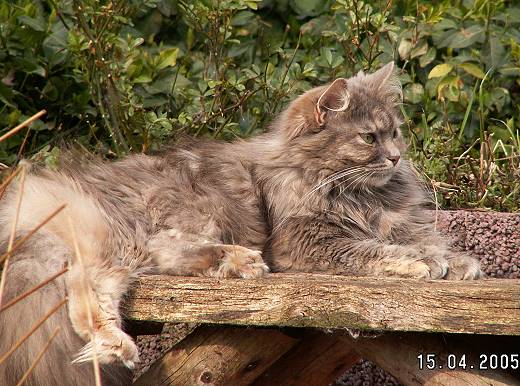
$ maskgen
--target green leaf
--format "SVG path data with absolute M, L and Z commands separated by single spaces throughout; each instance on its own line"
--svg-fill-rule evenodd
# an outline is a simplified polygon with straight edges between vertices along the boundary
M 459 65 L 460 69 L 461 68 L 468 73 L 473 76 L 480 79 L 483 79 L 485 75 L 481 68 L 475 64 L 473 63 L 467 62 Z
M 169 66 L 175 66 L 177 57 L 179 52 L 179 48 L 174 48 L 162 51 L 159 55 L 159 61 L 156 68 L 159 70 L 163 69 Z
M 413 83 L 406 86 L 403 91 L 403 94 L 405 101 L 415 104 L 419 103 L 422 99 L 424 94 L 424 88 L 421 84 L 417 83 Z
M 433 29 L 436 30 L 440 30 L 453 29 L 458 28 L 458 26 L 456 22 L 454 20 L 446 18 L 442 18 L 438 23 L 434 24 Z
M 208 81 L 208 86 L 212 89 L 219 85 L 223 84 L 222 83 L 221 81 L 211 80 Z
M 504 45 L 501 42 L 499 37 L 495 36 L 491 36 L 489 40 L 489 47 L 483 52 L 486 57 L 491 63 L 487 62 L 489 67 L 493 67 L 497 68 L 506 62 L 507 54 L 506 54 Z
M 38 19 L 32 18 L 26 15 L 22 15 L 18 17 L 18 21 L 22 24 L 27 26 L 36 31 L 40 32 L 44 32 L 46 28 L 46 25 L 43 19 Z
M 320 51 L 321 52 L 321 56 L 325 59 L 329 66 L 333 65 L 332 64 L 332 53 L 330 48 L 326 47 L 322 47 Z
M 140 37 L 132 41 L 129 46 L 130 49 L 134 49 L 139 46 L 143 44 L 144 43 L 144 39 Z
M 414 46 L 410 54 L 410 58 L 414 58 L 425 55 L 428 51 L 428 44 L 425 40 L 424 42 L 417 44 Z
M 436 65 L 430 72 L 428 76 L 428 79 L 440 77 L 444 77 L 446 75 L 452 70 L 453 67 L 454 66 L 448 63 L 444 63 L 442 64 Z
M 8 114 L 8 126 L 10 127 L 15 125 L 19 120 L 21 116 L 21 112 L 17 109 L 15 107 L 12 112 Z
M 337 67 L 343 63 L 344 59 L 343 57 L 338 55 L 339 56 L 334 57 L 333 62 L 331 64 L 332 68 L 336 68 Z
M 5 85 L 0 80 L 0 101 L 4 102 L 7 105 L 11 107 L 15 107 L 15 106 L 12 102 L 13 95 L 13 91 L 8 87 Z
M 292 9 L 297 13 L 300 18 L 311 16 L 316 16 L 325 11 L 329 5 L 329 1 L 317 0 L 290 0 L 289 4 Z
M 398 49 L 398 51 L 400 58 L 404 60 L 408 58 L 412 49 L 412 45 L 411 41 L 407 39 L 403 39 L 400 43 Z
M 518 67 L 504 67 L 500 69 L 499 68 L 499 72 L 504 75 L 506 76 L 513 77 L 520 77 L 520 68 Z
M 463 29 L 456 33 L 446 42 L 448 47 L 458 49 L 467 47 L 472 45 L 480 39 L 484 37 L 484 28 L 478 25 L 474 25 L 466 29 Z M 439 45 L 440 47 L 443 45 Z
M 55 24 L 52 28 L 52 33 L 47 36 L 44 40 L 42 44 L 43 51 L 51 67 L 60 64 L 64 62 L 67 56 L 68 32 L 61 22 Z
M 245 3 L 245 5 L 251 9 L 256 10 L 258 9 L 258 3 L 261 1 L 259 0 L 246 0 Z
M 434 47 L 430 47 L 426 53 L 426 54 L 422 56 L 419 58 L 419 62 L 420 66 L 424 68 L 434 60 L 436 56 L 436 50 Z
M 454 102 L 458 100 L 460 96 L 459 78 L 452 76 L 451 77 L 447 77 L 440 81 L 437 87 L 438 98 L 446 98 L 451 101 Z
M 132 81 L 135 83 L 148 83 L 152 81 L 152 78 L 150 74 L 146 73 L 143 73 L 141 74 Z

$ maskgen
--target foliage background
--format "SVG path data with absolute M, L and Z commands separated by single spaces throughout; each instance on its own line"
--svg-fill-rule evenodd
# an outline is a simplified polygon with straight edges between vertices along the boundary
M 396 60 L 404 90 L 403 129 L 410 142 L 410 154 L 442 205 L 452 207 L 482 207 L 513 211 L 520 208 L 520 6 L 509 0 L 385 0 L 366 2 L 359 0 L 100 0 L 0 0 L 0 126 L 5 131 L 44 108 L 49 114 L 32 124 L 29 130 L 0 143 L 0 161 L 11 166 L 23 155 L 44 161 L 52 168 L 59 160 L 59 145 L 65 140 L 111 159 L 132 152 L 149 152 L 183 134 L 211 136 L 228 140 L 262 131 L 291 98 L 309 88 L 341 76 L 347 77 L 362 69 L 370 71 L 391 60 Z

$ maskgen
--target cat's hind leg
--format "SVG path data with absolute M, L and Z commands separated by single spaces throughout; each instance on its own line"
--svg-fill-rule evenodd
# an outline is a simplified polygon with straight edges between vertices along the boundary
M 238 245 L 223 244 L 192 235 L 186 235 L 172 230 L 160 232 L 149 241 L 148 248 L 151 257 L 159 272 L 173 275 L 204 276 L 223 278 L 228 277 L 255 278 L 264 276 L 269 270 L 268 266 L 264 263 L 260 251 L 251 249 Z

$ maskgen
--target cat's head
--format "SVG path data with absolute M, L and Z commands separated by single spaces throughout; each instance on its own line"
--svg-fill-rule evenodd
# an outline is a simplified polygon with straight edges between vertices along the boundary
M 401 158 L 406 148 L 399 126 L 401 122 L 398 110 L 398 104 L 401 99 L 401 87 L 394 74 L 394 64 L 391 62 L 372 74 L 359 73 L 354 77 L 337 79 L 330 84 L 310 90 L 295 100 L 282 114 L 275 127 L 286 142 L 295 161 L 308 169 L 315 170 L 321 178 L 327 178 L 333 174 L 342 175 L 341 180 L 349 182 L 344 186 L 352 188 L 381 186 L 387 183 L 402 164 Z

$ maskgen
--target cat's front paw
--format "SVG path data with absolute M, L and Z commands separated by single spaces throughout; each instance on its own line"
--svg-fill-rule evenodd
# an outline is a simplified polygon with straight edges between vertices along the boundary
M 91 361 L 96 357 L 100 364 L 121 363 L 130 369 L 134 368 L 135 364 L 139 362 L 138 350 L 132 338 L 119 329 L 113 329 L 109 330 L 103 330 L 95 332 L 92 340 L 83 347 L 71 363 L 79 363 Z
M 480 266 L 480 262 L 475 258 L 465 255 L 458 255 L 449 259 L 449 269 L 448 273 L 446 277 L 447 280 L 473 280 L 478 279 L 484 276 Z
M 432 245 L 425 245 L 420 247 L 418 252 L 422 257 L 424 263 L 428 265 L 430 270 L 430 274 L 429 278 L 434 279 L 440 279 L 444 278 L 447 274 L 449 270 L 448 253 L 450 252 L 444 248 L 440 246 Z
M 217 268 L 209 274 L 213 277 L 223 278 L 228 277 L 239 277 L 248 279 L 262 277 L 269 271 L 269 269 L 262 259 L 260 251 L 251 250 L 247 248 L 235 245 L 220 245 L 222 256 L 220 262 Z
M 446 276 L 449 269 L 449 264 L 446 258 L 443 250 L 439 250 L 434 248 L 426 247 L 417 248 L 395 247 L 390 256 L 382 259 L 379 263 L 379 272 L 386 276 L 394 276 L 406 278 L 435 279 L 440 279 Z
M 388 264 L 385 268 L 385 272 L 387 276 L 395 276 L 407 278 L 432 279 L 439 279 L 443 278 L 448 270 L 448 264 L 445 260 L 428 258 L 429 259 L 404 259 Z

